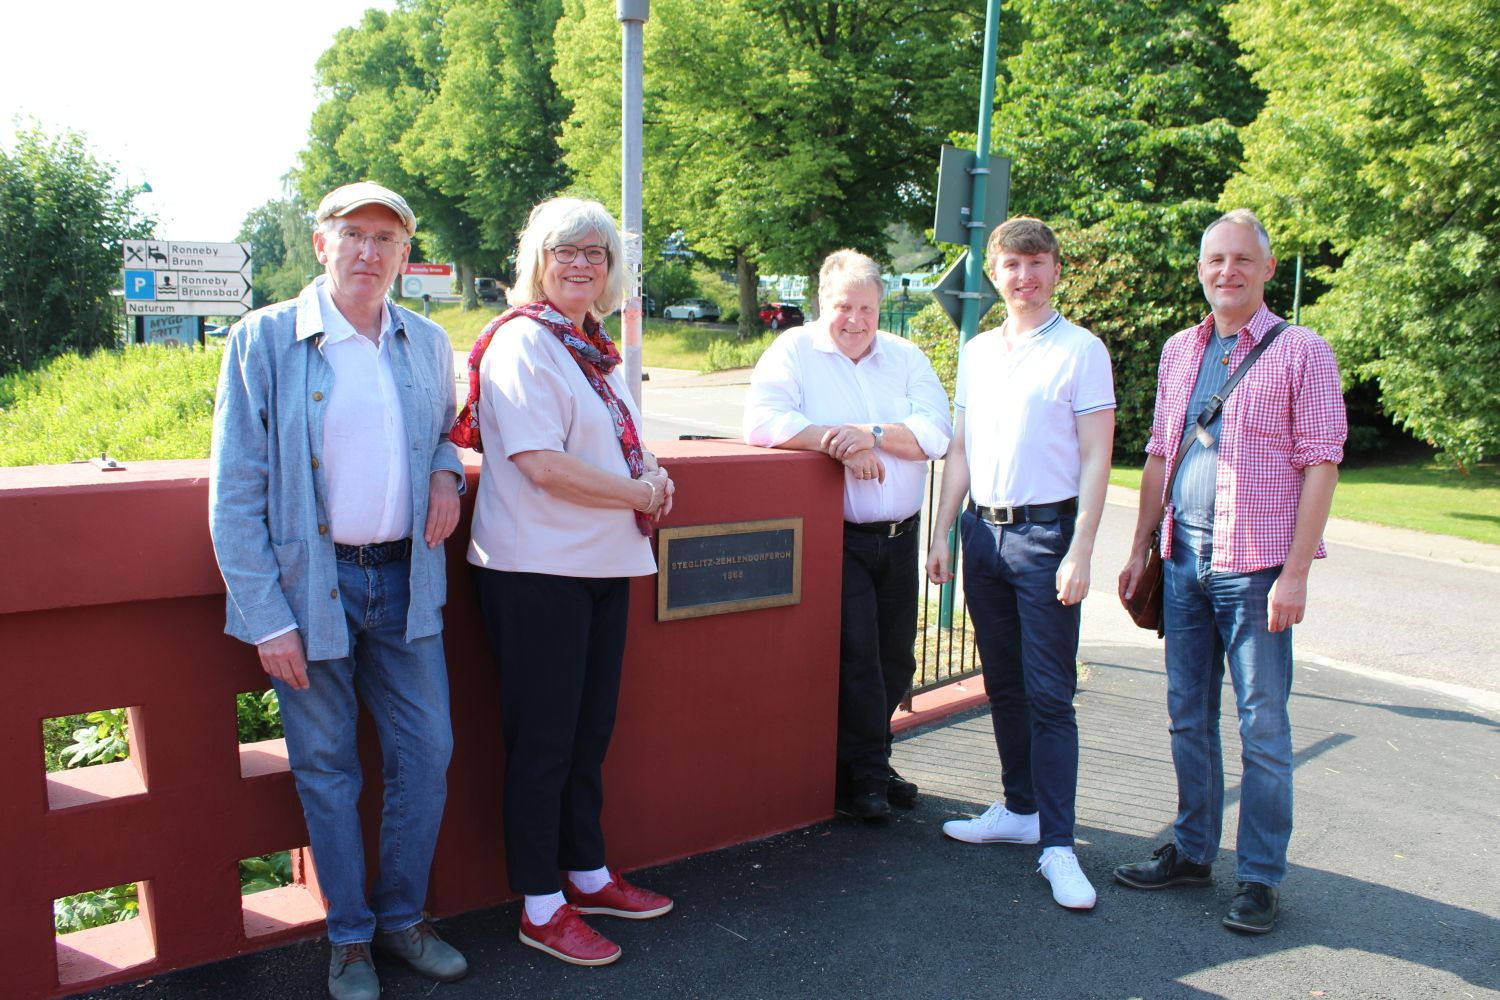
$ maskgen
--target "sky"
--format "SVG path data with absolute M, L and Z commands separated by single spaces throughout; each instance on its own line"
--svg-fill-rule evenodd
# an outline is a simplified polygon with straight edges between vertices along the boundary
M 248 211 L 281 194 L 281 181 L 305 145 L 311 114 L 318 102 L 314 87 L 314 65 L 341 27 L 356 25 L 367 8 L 393 9 L 395 0 L 256 0 L 240 4 L 216 0 L 152 0 L 148 3 L 121 3 L 116 0 L 33 0 L 9 5 L 1 20 L 6 46 L 0 65 L 0 145 L 12 149 L 15 117 L 36 118 L 51 135 L 68 128 L 83 134 L 95 158 L 114 164 L 124 184 L 152 186 L 136 203 L 159 218 L 156 235 L 164 240 L 231 242 Z

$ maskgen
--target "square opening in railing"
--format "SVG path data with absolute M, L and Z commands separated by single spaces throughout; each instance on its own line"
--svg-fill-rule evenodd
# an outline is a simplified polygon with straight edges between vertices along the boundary
M 49 809 L 56 810 L 146 793 L 147 783 L 143 738 L 145 734 L 140 705 L 121 708 L 109 708 L 43 719 L 41 732 L 45 760 Z
M 130 727 L 129 713 L 127 708 L 108 708 L 85 713 L 47 718 L 42 723 L 46 768 L 49 773 L 68 769 L 105 764 L 128 759 L 130 755 L 129 731 Z
M 84 984 L 132 967 L 146 964 L 157 958 L 149 911 L 150 881 L 142 881 L 68 895 L 54 900 L 54 922 L 56 937 L 56 954 L 59 982 L 65 986 Z
M 246 778 L 289 772 L 278 699 L 274 689 L 239 692 L 235 697 L 235 711 L 241 777 Z
M 275 852 L 239 861 L 243 926 L 247 938 L 257 938 L 281 932 L 294 931 L 325 920 L 325 912 L 310 861 L 310 852 L 305 847 Z

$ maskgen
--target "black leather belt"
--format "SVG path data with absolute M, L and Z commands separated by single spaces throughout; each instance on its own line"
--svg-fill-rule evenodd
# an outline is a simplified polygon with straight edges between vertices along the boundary
M 361 545 L 350 545 L 335 543 L 336 561 L 353 563 L 363 566 L 375 566 L 408 558 L 411 552 L 411 538 L 407 538 L 394 541 Z
M 1077 514 L 1077 497 L 1050 504 L 1036 504 L 1013 507 L 988 507 L 969 502 L 968 509 L 986 522 L 999 526 L 1028 522 L 1048 523 L 1057 521 L 1061 517 Z
M 860 523 L 845 521 L 845 529 L 868 533 L 878 534 L 888 537 L 894 538 L 905 534 L 918 526 L 920 513 L 901 521 L 889 522 L 876 522 Z

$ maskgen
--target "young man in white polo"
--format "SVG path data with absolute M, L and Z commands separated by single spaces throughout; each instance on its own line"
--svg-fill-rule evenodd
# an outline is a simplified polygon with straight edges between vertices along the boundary
M 1089 590 L 1092 549 L 1103 506 L 1112 449 L 1115 404 L 1110 359 L 1101 340 L 1057 314 L 1050 301 L 1061 271 L 1056 237 L 1044 223 L 1020 216 L 997 227 L 987 245 L 987 265 L 1009 313 L 1003 325 L 974 337 L 961 351 L 955 394 L 956 418 L 926 565 L 929 580 L 940 583 L 954 579 L 947 537 L 967 493 L 971 498 L 960 522 L 965 597 L 977 641 L 1002 770 L 1003 797 L 976 819 L 947 821 L 944 834 L 969 843 L 1040 844 L 1040 868 L 1060 906 L 1091 909 L 1097 898 L 1073 851 L 1078 744 L 1074 706 L 1081 602 Z

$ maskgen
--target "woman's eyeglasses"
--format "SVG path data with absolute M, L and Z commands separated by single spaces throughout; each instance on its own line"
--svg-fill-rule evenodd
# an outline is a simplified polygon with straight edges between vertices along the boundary
M 581 252 L 587 263 L 596 265 L 605 263 L 608 259 L 608 252 L 606 247 L 599 245 L 580 246 L 563 243 L 549 248 L 556 261 L 562 264 L 573 263 Z

